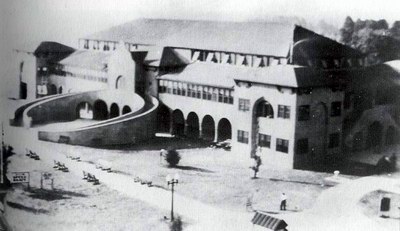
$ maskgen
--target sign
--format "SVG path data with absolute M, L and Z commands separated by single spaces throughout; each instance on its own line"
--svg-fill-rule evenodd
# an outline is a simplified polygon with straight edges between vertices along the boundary
M 29 172 L 12 172 L 11 175 L 11 183 L 29 183 L 30 177 Z

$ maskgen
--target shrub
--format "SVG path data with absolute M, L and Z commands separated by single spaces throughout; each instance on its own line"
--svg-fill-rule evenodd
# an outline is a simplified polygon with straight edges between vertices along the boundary
M 170 226 L 170 230 L 173 231 L 181 231 L 183 230 L 182 225 L 181 217 L 179 215 L 172 223 Z
M 181 157 L 177 151 L 175 150 L 169 150 L 166 155 L 165 158 L 165 159 L 168 163 L 170 167 L 175 167 L 179 162 L 181 158 Z

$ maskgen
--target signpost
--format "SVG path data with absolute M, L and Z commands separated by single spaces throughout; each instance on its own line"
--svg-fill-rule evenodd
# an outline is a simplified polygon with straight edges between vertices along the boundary
M 28 172 L 11 172 L 11 183 L 27 183 L 28 185 L 28 189 L 30 186 L 30 173 Z

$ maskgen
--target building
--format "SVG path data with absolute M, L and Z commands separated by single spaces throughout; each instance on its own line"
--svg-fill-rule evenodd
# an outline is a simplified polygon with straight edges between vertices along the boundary
M 169 132 L 177 136 L 200 138 L 211 141 L 232 139 L 232 152 L 243 159 L 259 154 L 265 164 L 286 168 L 309 168 L 343 156 L 347 152 L 396 144 L 399 127 L 397 85 L 399 72 L 390 65 L 384 64 L 372 67 L 364 67 L 364 55 L 358 51 L 299 26 L 275 23 L 257 23 L 140 19 L 80 39 L 78 51 L 60 44 L 45 42 L 33 53 L 36 58 L 36 82 L 27 87 L 36 89 L 36 97 L 66 93 L 94 91 L 98 90 L 119 92 L 121 99 L 113 107 L 111 102 L 95 106 L 91 102 L 74 105 L 71 110 L 83 111 L 87 118 L 106 121 L 98 122 L 99 126 L 107 125 L 114 131 L 113 135 L 125 134 L 109 143 L 107 133 L 84 133 L 91 137 L 97 142 L 77 143 L 83 145 L 132 143 L 152 136 L 157 132 Z M 129 114 L 135 114 L 136 109 L 142 112 L 130 118 L 131 123 L 143 116 L 147 117 L 146 111 L 133 105 L 147 105 L 146 99 L 153 97 L 158 102 L 146 108 L 158 108 L 147 120 L 153 127 L 139 127 L 146 130 L 144 137 L 127 138 L 132 127 L 126 126 L 113 127 L 124 113 L 120 105 L 128 98 L 127 91 L 144 99 L 144 103 L 137 98 L 130 106 Z M 68 137 L 69 143 L 80 130 L 73 133 L 38 133 L 43 140 L 58 141 L 63 137 Z M 25 113 L 21 109 L 15 117 L 14 122 Z M 62 120 L 73 120 L 83 116 L 70 116 Z M 378 89 L 374 87 L 377 82 L 382 83 Z M 56 100 L 68 98 L 59 96 Z M 36 118 L 41 117 L 38 112 Z

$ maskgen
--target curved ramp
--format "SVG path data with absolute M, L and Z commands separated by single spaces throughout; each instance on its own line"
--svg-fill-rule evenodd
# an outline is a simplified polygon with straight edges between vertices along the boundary
M 156 119 L 156 110 L 158 106 L 158 100 L 153 97 L 145 100 L 145 105 L 143 109 L 112 119 L 93 124 L 69 131 L 39 131 L 39 139 L 44 141 L 59 142 L 70 144 L 86 146 L 103 146 L 110 145 L 133 144 L 146 140 L 154 136 L 156 129 L 155 123 Z
M 49 97 L 34 101 L 17 109 L 15 117 L 12 121 L 14 126 L 34 126 L 47 124 L 57 122 L 74 121 L 79 118 L 79 105 L 86 103 L 89 105 L 96 105 L 96 101 L 101 101 L 105 106 L 106 113 L 111 110 L 110 105 L 117 104 L 122 108 L 126 106 L 131 110 L 124 114 L 102 120 L 92 120 L 91 123 L 86 123 L 74 128 L 70 127 L 56 130 L 44 131 L 43 128 L 39 131 L 39 139 L 44 141 L 59 142 L 78 145 L 89 146 L 115 145 L 122 144 L 132 144 L 153 137 L 155 133 L 156 110 L 158 106 L 158 100 L 153 97 L 148 97 L 144 99 L 133 92 L 117 90 L 102 90 L 88 92 L 60 95 L 56 97 Z

